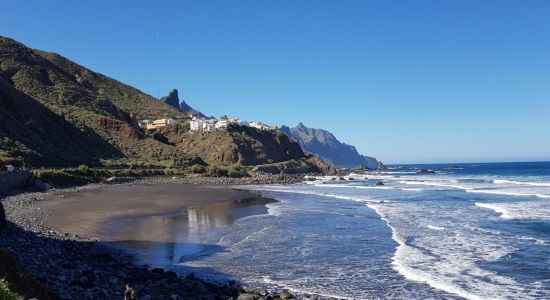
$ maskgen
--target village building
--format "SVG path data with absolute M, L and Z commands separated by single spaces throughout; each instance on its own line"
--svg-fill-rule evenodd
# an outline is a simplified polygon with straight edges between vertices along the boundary
M 222 118 L 222 119 L 217 122 L 216 121 L 215 128 L 218 129 L 227 128 L 228 125 L 233 124 L 243 126 L 249 126 L 249 124 L 247 121 L 241 120 L 237 118 Z
M 250 122 L 249 126 L 260 130 L 269 130 L 270 128 L 271 127 L 267 125 L 262 123 L 263 122 L 259 122 L 253 121 L 255 122 Z
M 138 124 L 140 128 L 146 129 L 148 124 L 150 124 L 153 122 L 150 120 L 147 119 L 140 121 Z
M 175 120 L 171 118 L 162 118 L 164 119 L 159 119 L 152 121 L 148 120 L 144 120 L 139 124 L 142 124 L 142 128 L 148 129 L 152 129 L 163 128 L 167 126 L 171 126 L 176 124 Z
M 217 120 L 215 119 L 209 119 L 193 117 L 193 118 L 190 122 L 189 120 L 190 126 L 190 130 L 193 131 L 204 131 L 208 132 L 213 130 L 216 128 L 215 125 Z
M 218 129 L 227 128 L 228 124 L 229 124 L 229 120 L 227 119 L 223 119 L 218 121 L 215 123 L 215 128 Z

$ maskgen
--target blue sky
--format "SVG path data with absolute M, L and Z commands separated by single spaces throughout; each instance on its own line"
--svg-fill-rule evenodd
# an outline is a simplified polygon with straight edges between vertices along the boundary
M 154 96 L 163 96 L 176 87 L 182 98 L 208 115 L 220 116 L 224 114 L 276 124 L 294 125 L 301 121 L 307 126 L 328 129 L 344 142 L 355 145 L 361 153 L 374 156 L 387 163 L 468 162 L 550 160 L 550 16 L 550 1 L 465 0 L 365 1 L 56 1 L 1 1 L 0 34 L 13 38 L 34 48 L 57 52 L 91 69 L 129 84 Z

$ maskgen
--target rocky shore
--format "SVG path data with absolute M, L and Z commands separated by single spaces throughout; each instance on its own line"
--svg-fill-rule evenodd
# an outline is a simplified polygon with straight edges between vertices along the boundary
M 116 252 L 96 241 L 63 232 L 56 232 L 44 224 L 49 213 L 36 204 L 50 194 L 59 195 L 80 190 L 101 187 L 103 184 L 92 184 L 87 186 L 62 189 L 51 189 L 45 192 L 24 192 L 8 196 L 2 200 L 7 220 L 7 228 L 0 231 L 0 250 L 15 258 L 21 268 L 50 292 L 36 295 L 29 294 L 24 296 L 45 299 L 120 299 L 124 290 L 124 283 L 129 281 L 133 284 L 140 299 L 235 299 L 246 300 L 269 299 L 321 299 L 316 296 L 305 295 L 297 296 L 285 291 L 269 292 L 261 290 L 255 291 L 244 291 L 235 281 L 225 285 L 213 284 L 197 278 L 192 274 L 184 278 L 169 270 L 151 269 L 146 266 L 136 266 L 131 261 L 131 257 L 121 252 Z M 177 183 L 188 184 L 217 184 L 240 185 L 248 184 L 295 183 L 303 180 L 302 176 L 283 175 L 279 176 L 260 175 L 256 177 L 244 178 L 174 177 L 157 177 L 133 180 L 128 178 L 109 179 L 110 184 Z

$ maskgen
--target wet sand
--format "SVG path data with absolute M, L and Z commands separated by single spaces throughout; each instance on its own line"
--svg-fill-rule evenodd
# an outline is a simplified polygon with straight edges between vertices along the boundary
M 179 262 L 181 257 L 207 251 L 216 251 L 216 245 L 201 245 L 201 237 L 215 230 L 230 226 L 238 218 L 268 212 L 265 204 L 275 202 L 254 192 L 237 190 L 221 185 L 209 185 L 205 186 L 178 184 L 147 184 L 143 185 L 126 185 L 108 186 L 68 194 L 53 196 L 41 202 L 40 206 L 49 211 L 48 225 L 56 230 L 89 238 L 98 238 L 105 244 L 134 255 L 137 263 L 153 266 L 168 267 Z

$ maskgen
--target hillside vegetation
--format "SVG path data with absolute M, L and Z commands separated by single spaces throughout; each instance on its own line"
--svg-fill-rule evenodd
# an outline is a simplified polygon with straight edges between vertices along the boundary
M 102 167 L 188 168 L 194 165 L 252 166 L 288 162 L 292 161 L 310 171 L 319 171 L 318 163 L 312 163 L 311 157 L 305 155 L 299 144 L 277 131 L 262 131 L 246 127 L 234 127 L 209 133 L 189 132 L 188 115 L 169 101 L 160 101 L 132 87 L 81 66 L 57 54 L 31 49 L 20 43 L 8 38 L 0 37 L 0 164 L 29 165 L 33 167 L 56 167 L 85 165 Z M 168 117 L 180 120 L 179 124 L 162 129 L 145 131 L 138 126 L 138 120 L 164 118 Z M 226 168 L 221 173 L 240 173 Z M 290 166 L 277 171 L 291 170 Z

